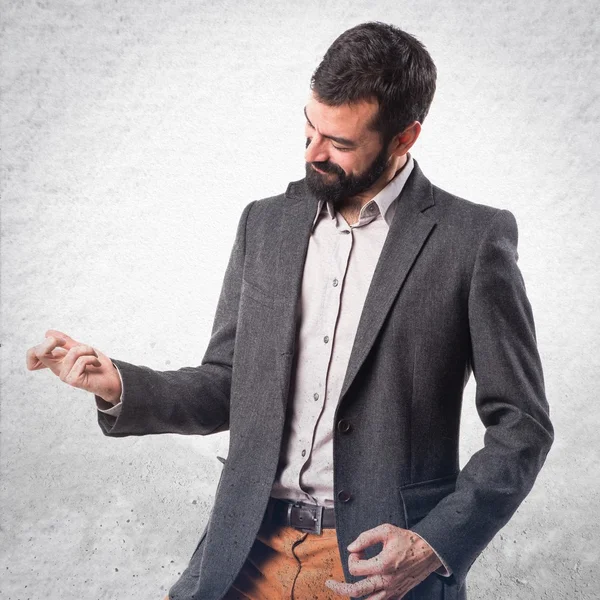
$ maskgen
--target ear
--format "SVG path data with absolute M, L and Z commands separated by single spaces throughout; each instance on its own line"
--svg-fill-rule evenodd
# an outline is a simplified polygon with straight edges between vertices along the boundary
M 406 154 L 418 139 L 422 128 L 420 122 L 414 120 L 409 126 L 404 129 L 404 131 L 394 136 L 390 143 L 389 150 L 391 155 L 400 157 Z

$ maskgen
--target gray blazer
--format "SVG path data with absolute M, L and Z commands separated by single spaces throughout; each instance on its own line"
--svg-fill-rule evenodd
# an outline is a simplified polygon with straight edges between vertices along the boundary
M 471 565 L 501 527 L 505 525 L 530 490 L 553 440 L 531 309 L 517 262 L 517 226 L 512 213 L 463 200 L 432 185 L 416 165 L 402 192 L 363 309 L 336 412 L 334 434 L 334 479 L 336 523 L 340 553 L 347 582 L 358 580 L 347 572 L 347 545 L 362 532 L 386 522 L 420 533 L 441 555 L 454 572 L 449 579 L 433 573 L 406 597 L 415 600 L 466 599 L 464 582 Z M 200 366 L 162 372 L 112 359 L 122 372 L 125 394 L 122 412 L 117 419 L 98 412 L 99 425 L 108 437 L 170 433 L 206 435 L 229 428 L 230 447 L 209 521 L 184 573 L 169 591 L 172 600 L 219 600 L 239 573 L 254 541 L 266 508 L 279 458 L 298 323 L 297 309 L 306 252 L 317 203 L 302 180 L 290 183 L 286 193 L 249 203 L 243 210 L 226 272 L 206 353 Z M 485 446 L 459 469 L 459 426 L 463 389 L 472 369 L 477 380 L 476 406 L 485 428 Z M 367 554 L 368 558 L 381 550 L 376 545 Z

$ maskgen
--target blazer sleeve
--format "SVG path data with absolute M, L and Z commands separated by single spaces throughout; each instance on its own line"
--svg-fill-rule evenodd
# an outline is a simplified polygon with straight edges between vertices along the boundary
M 472 352 L 471 361 L 476 381 L 476 407 L 480 418 L 485 427 L 484 447 L 474 454 L 458 475 L 455 491 L 447 496 L 423 519 L 412 528 L 432 545 L 452 570 L 451 583 L 462 585 L 473 562 L 495 535 L 508 521 L 531 489 L 553 441 L 553 428 L 549 418 L 549 409 L 545 394 L 542 368 L 537 348 L 534 322 L 523 279 L 517 264 L 517 224 L 511 212 L 502 210 L 495 213 L 479 245 L 472 274 L 468 303 L 469 322 Z
M 214 319 L 210 341 L 200 366 L 182 368 L 169 371 L 159 371 L 112 358 L 120 373 L 123 385 L 121 412 L 116 417 L 97 410 L 98 422 L 105 435 L 115 437 L 164 433 L 193 434 L 205 435 L 228 429 L 230 393 L 239 304 L 246 246 L 246 225 L 249 213 L 254 202 L 250 202 L 243 210 L 237 229 L 234 245 L 230 255 Z M 106 405 L 99 396 L 95 396 L 97 406 Z

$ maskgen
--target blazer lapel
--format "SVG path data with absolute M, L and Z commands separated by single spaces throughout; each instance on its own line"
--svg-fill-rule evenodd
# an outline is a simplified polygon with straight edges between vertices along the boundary
M 339 403 L 343 399 L 375 341 L 389 311 L 422 247 L 437 223 L 431 214 L 424 211 L 434 205 L 432 185 L 423 174 L 415 160 L 414 168 L 401 193 L 397 200 L 397 207 L 367 294 L 359 322 L 344 381 L 340 394 Z
M 423 211 L 434 204 L 431 184 L 423 174 L 415 160 L 414 168 L 397 201 L 397 208 L 373 276 L 360 319 L 340 396 L 340 401 L 347 391 L 371 348 L 400 288 L 435 224 L 435 220 Z M 295 347 L 298 324 L 298 303 L 300 298 L 304 265 L 313 222 L 319 201 L 307 190 L 304 179 L 289 184 L 285 195 L 286 201 L 282 215 L 277 240 L 279 250 L 275 278 L 283 300 L 280 307 L 281 334 L 279 340 L 281 344 L 280 356 L 282 372 L 282 397 L 284 409 L 287 403 L 292 363 Z

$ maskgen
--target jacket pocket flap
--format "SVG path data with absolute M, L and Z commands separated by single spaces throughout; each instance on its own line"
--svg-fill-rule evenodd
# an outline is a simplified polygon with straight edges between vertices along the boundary
M 442 499 L 455 490 L 456 485 L 457 473 L 453 475 L 417 483 L 409 484 L 400 488 L 402 499 L 404 504 L 405 518 L 409 529 L 427 515 Z

